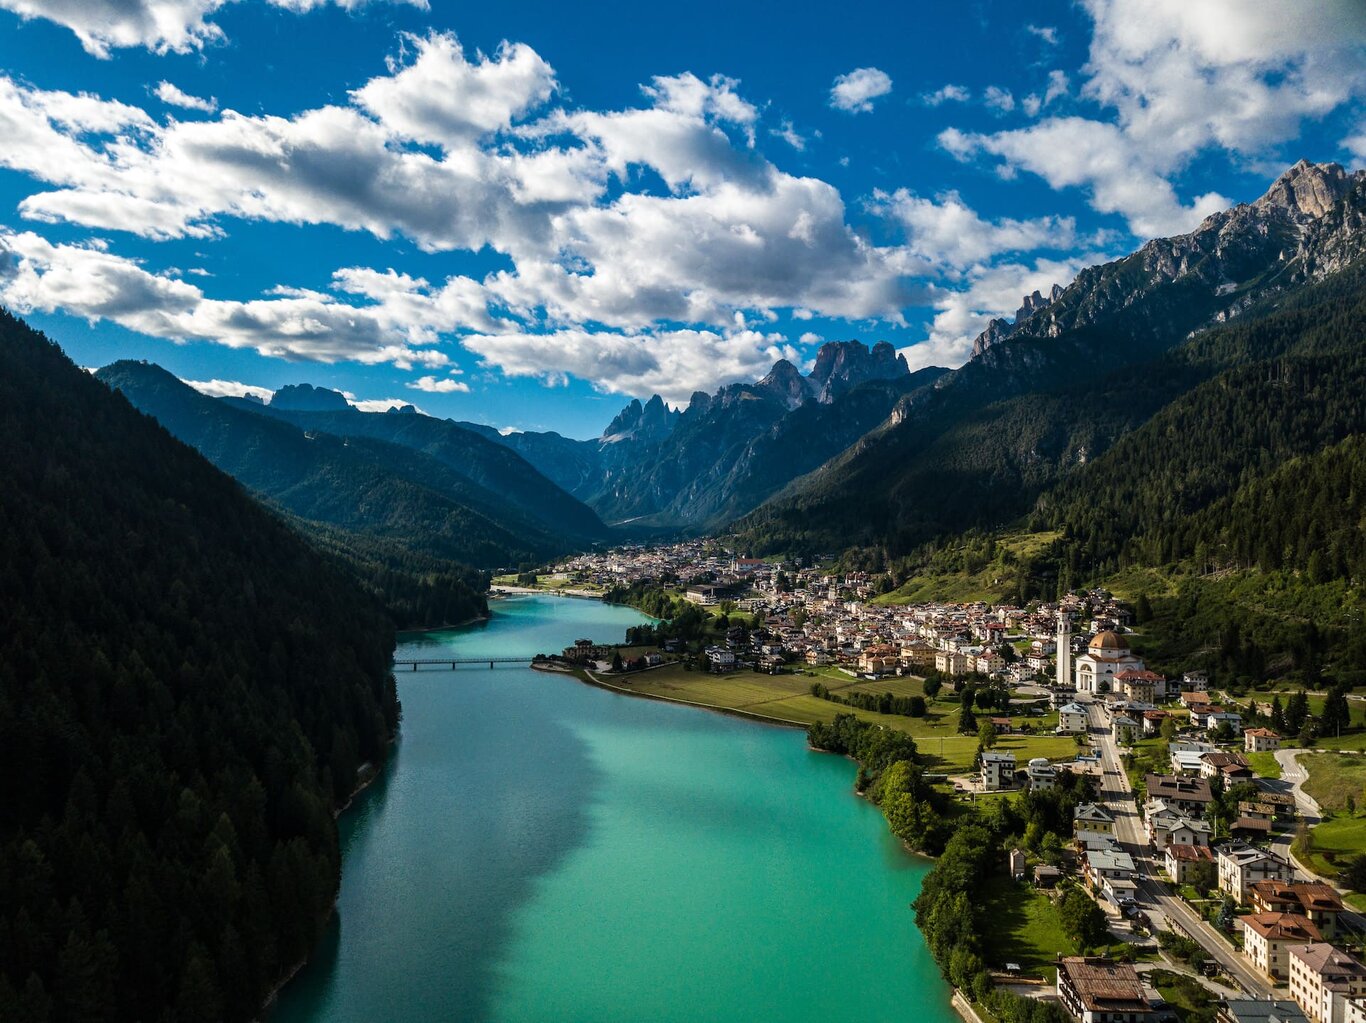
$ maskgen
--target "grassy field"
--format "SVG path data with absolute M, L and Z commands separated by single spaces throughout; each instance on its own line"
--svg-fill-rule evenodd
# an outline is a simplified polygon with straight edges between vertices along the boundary
M 977 573 L 955 572 L 940 574 L 925 573 L 913 577 L 896 590 L 875 599 L 873 603 L 895 605 L 921 603 L 929 601 L 970 602 L 980 601 L 997 602 L 1008 596 L 1015 587 L 1016 567 L 993 562 Z M 1061 535 L 1056 532 L 1006 534 L 997 539 L 997 546 L 1023 560 L 1029 560 Z
M 1194 978 L 1167 970 L 1153 970 L 1148 975 L 1149 981 L 1166 1001 L 1175 1008 L 1184 1023 L 1203 1023 L 1214 1020 L 1216 1013 L 1216 999 L 1212 992 Z
M 1246 753 L 1245 755 L 1252 770 L 1261 777 L 1271 779 L 1279 779 L 1283 771 L 1273 752 L 1263 752 L 1259 753 Z
M 1339 814 L 1347 810 L 1349 797 L 1357 807 L 1366 807 L 1366 757 L 1333 754 L 1321 755 L 1306 754 L 1299 757 L 1301 765 L 1308 769 L 1309 775 L 1302 788 L 1326 810 Z
M 931 769 L 955 773 L 970 773 L 978 742 L 977 736 L 959 736 L 956 731 L 959 709 L 955 702 L 933 702 L 929 716 L 920 719 L 855 709 L 810 695 L 809 686 L 815 678 L 803 675 L 767 675 L 744 671 L 721 676 L 684 669 L 680 664 L 611 679 L 612 684 L 631 691 L 800 724 L 831 720 L 839 713 L 852 713 L 862 719 L 914 735 Z M 1071 737 L 1006 735 L 998 738 L 997 750 L 1014 752 L 1022 766 L 1030 758 L 1069 759 L 1077 748 Z M 918 695 L 920 680 L 892 679 L 868 684 L 837 672 L 821 675 L 820 680 L 835 692 L 852 689 L 878 693 L 901 689 L 898 695 Z
M 1314 748 L 1362 752 L 1366 752 L 1366 731 L 1359 731 L 1337 736 L 1331 736 L 1318 739 L 1314 744 Z M 1356 712 L 1355 701 L 1353 701 L 1353 710 L 1354 720 L 1356 720 Z
M 988 917 L 993 922 L 987 933 L 986 957 L 993 966 L 1001 967 L 1008 962 L 1019 964 L 1024 975 L 1045 977 L 1051 982 L 1057 978 L 1053 962 L 1059 954 L 1075 954 L 1075 947 L 1063 932 L 1056 907 L 1047 895 L 1001 874 L 991 877 L 982 894 Z
M 1334 877 L 1346 860 L 1366 851 L 1366 818 L 1344 816 L 1327 820 L 1314 828 L 1310 835 L 1310 849 L 1302 858 L 1314 871 L 1328 877 Z

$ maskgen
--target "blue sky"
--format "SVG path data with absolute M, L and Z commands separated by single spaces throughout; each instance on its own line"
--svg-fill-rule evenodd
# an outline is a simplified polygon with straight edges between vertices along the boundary
M 376 0 L 0 0 L 0 300 L 52 334 L 82 366 L 146 358 L 218 394 L 309 380 L 373 402 L 409 401 L 436 416 L 594 436 L 631 395 L 684 403 L 693 391 L 760 376 L 779 356 L 806 363 L 823 339 L 892 340 L 913 365 L 960 365 L 989 316 L 1011 316 L 1026 292 L 1068 282 L 1080 267 L 1125 253 L 1149 237 L 1189 230 L 1211 211 L 1254 198 L 1294 159 L 1366 164 L 1366 4 L 1280 0 L 1083 0 L 1079 3 L 823 4 L 695 3 L 684 9 L 619 3 L 483 5 Z

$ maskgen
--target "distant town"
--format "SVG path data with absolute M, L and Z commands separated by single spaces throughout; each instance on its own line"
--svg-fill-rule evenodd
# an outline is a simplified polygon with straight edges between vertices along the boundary
M 741 556 L 710 539 L 661 546 L 632 546 L 578 556 L 504 585 L 608 596 L 655 585 L 725 623 L 713 640 L 699 645 L 696 666 L 715 676 L 738 678 L 737 672 L 812 675 L 811 692 L 891 721 L 886 709 L 853 694 L 919 701 L 919 715 L 932 716 L 924 697 L 968 701 L 984 690 L 1004 690 L 1009 702 L 977 717 L 968 705 L 957 710 L 979 727 L 973 758 L 944 756 L 939 780 L 964 801 L 1051 790 L 1063 773 L 1087 778 L 1091 797 L 1073 807 L 1069 848 L 1058 858 L 1011 850 L 1004 868 L 1034 898 L 1055 898 L 1060 885 L 1077 884 L 1091 896 L 1132 953 L 1123 957 L 1059 956 L 1041 976 L 1007 960 L 994 965 L 997 982 L 1018 994 L 1057 1002 L 1083 1023 L 1121 1023 L 1172 1018 L 1218 1019 L 1230 1023 L 1366 1023 L 1366 967 L 1361 960 L 1366 899 L 1317 871 L 1311 831 L 1329 815 L 1303 787 L 1308 775 L 1297 759 L 1300 732 L 1310 720 L 1307 696 L 1288 693 L 1237 700 L 1219 692 L 1205 672 L 1192 669 L 1172 678 L 1150 669 L 1132 647 L 1133 612 L 1105 591 L 1084 591 L 1029 606 L 879 602 L 876 582 L 865 573 L 835 574 L 816 566 Z M 603 680 L 661 668 L 688 656 L 687 647 L 671 642 L 633 663 L 609 662 L 611 647 L 585 648 L 578 659 Z M 800 694 L 734 706 L 780 716 L 808 707 Z M 1321 724 L 1340 712 L 1350 732 L 1352 713 L 1316 700 L 1314 716 Z M 660 685 L 641 692 L 689 700 L 703 690 Z M 925 724 L 906 727 L 933 754 L 933 731 Z M 1338 758 L 1326 753 L 1310 758 L 1330 770 Z M 981 1019 L 966 1002 L 959 1012 Z

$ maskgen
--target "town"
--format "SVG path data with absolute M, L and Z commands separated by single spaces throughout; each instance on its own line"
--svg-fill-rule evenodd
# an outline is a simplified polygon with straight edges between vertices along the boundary
M 1062 855 L 1049 858 L 1013 848 L 999 868 L 1032 900 L 1055 900 L 1064 888 L 1085 890 L 1102 911 L 1122 954 L 1068 954 L 1067 948 L 1022 948 L 1035 969 L 1007 959 L 991 965 L 1000 984 L 1027 997 L 1054 1000 L 1084 1023 L 1216 1017 L 1225 1023 L 1366 1023 L 1366 966 L 1359 957 L 1366 928 L 1361 874 L 1342 869 L 1351 858 L 1315 853 L 1315 828 L 1338 815 L 1320 806 L 1303 784 L 1359 760 L 1338 752 L 1304 753 L 1316 728 L 1352 731 L 1353 716 L 1341 693 L 1313 697 L 1292 693 L 1238 697 L 1220 691 L 1200 669 L 1169 677 L 1148 667 L 1134 648 L 1133 610 L 1107 593 L 1087 590 L 1025 607 L 943 603 L 898 604 L 883 600 L 870 576 L 741 556 L 710 539 L 663 546 L 639 546 L 581 555 L 519 579 L 521 586 L 620 598 L 658 588 L 705 613 L 714 630 L 690 646 L 673 638 L 637 658 L 594 644 L 564 651 L 600 681 L 620 689 L 796 723 L 845 711 L 916 737 L 931 777 L 961 801 L 981 801 L 1054 788 L 1065 773 L 1083 780 L 1088 798 L 1076 805 Z M 965 998 L 959 1011 L 983 1019 Z

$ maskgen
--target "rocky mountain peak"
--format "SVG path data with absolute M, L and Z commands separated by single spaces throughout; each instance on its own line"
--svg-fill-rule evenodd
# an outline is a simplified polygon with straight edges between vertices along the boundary
M 976 358 L 993 345 L 1009 337 L 1030 317 L 1054 303 L 1063 294 L 1064 289 L 1055 282 L 1046 297 L 1038 290 L 1022 297 L 1022 304 L 1016 312 L 1013 323 L 1002 318 L 995 318 L 989 321 L 987 327 L 973 342 L 971 357 Z
M 321 412 L 346 411 L 352 407 L 343 394 L 337 391 L 303 383 L 295 385 L 286 385 L 275 392 L 269 403 L 270 407 L 284 410 Z
M 612 421 L 605 430 L 601 438 L 605 443 L 632 439 L 643 440 L 657 440 L 669 435 L 681 414 L 671 410 L 657 393 L 643 405 L 638 399 L 632 399 Z
M 1314 164 L 1301 159 L 1278 178 L 1270 187 L 1266 193 L 1252 204 L 1252 208 L 1259 211 L 1278 209 L 1286 211 L 1296 220 L 1319 218 L 1344 197 L 1351 188 L 1354 175 L 1350 175 L 1337 163 Z
M 785 359 L 780 359 L 765 377 L 758 381 L 755 387 L 772 395 L 780 400 L 790 409 L 798 407 L 810 397 L 811 391 L 807 380 L 791 362 Z
M 857 340 L 826 343 L 819 349 L 814 367 L 808 379 L 809 386 L 818 401 L 828 405 L 842 394 L 867 381 L 879 379 L 891 379 L 909 374 L 909 369 L 904 357 L 898 354 L 894 346 L 886 341 L 879 341 L 870 349 Z

